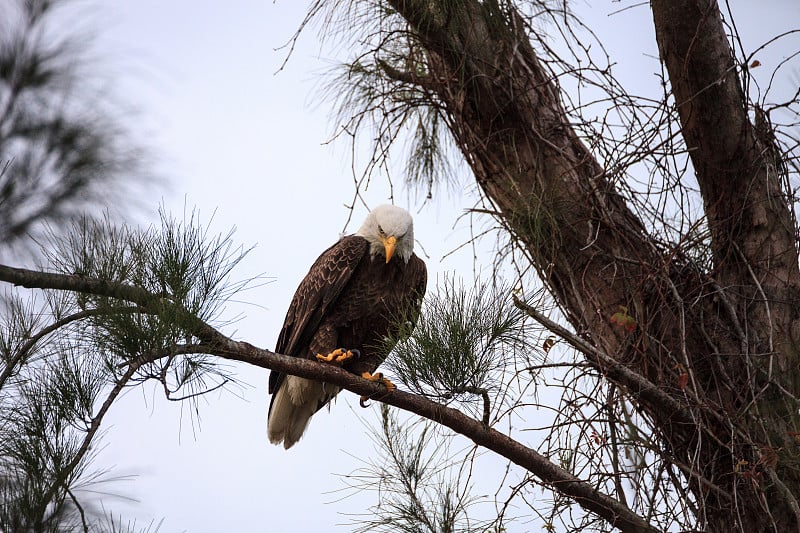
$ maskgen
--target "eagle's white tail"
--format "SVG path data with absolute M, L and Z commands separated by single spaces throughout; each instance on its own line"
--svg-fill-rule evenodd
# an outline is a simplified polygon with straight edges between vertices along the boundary
M 329 394 L 332 386 L 294 376 L 287 376 L 274 397 L 268 420 L 268 438 L 271 443 L 276 444 L 282 443 L 287 450 L 301 438 L 311 417 Z

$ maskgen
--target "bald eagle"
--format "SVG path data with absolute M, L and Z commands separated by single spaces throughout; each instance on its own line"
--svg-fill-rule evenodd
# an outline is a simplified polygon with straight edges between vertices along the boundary
M 392 205 L 382 205 L 371 212 L 356 234 L 343 237 L 320 255 L 298 287 L 287 312 L 275 349 L 277 353 L 304 358 L 314 358 L 340 364 L 347 370 L 373 380 L 383 380 L 381 375 L 371 375 L 387 356 L 385 338 L 390 335 L 393 322 L 400 316 L 416 316 L 426 289 L 427 276 L 425 263 L 413 253 L 414 238 L 412 217 L 406 210 Z M 272 396 L 268 416 L 268 438 L 272 444 L 282 444 L 288 449 L 301 438 L 312 415 L 329 402 L 340 391 L 338 387 L 286 374 L 272 370 L 269 377 L 269 392 Z

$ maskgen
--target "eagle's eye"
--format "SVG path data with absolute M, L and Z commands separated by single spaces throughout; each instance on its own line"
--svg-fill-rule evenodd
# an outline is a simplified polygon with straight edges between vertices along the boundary
M 380 225 L 378 225 L 378 231 L 381 236 L 385 236 L 385 235 L 384 231 Z

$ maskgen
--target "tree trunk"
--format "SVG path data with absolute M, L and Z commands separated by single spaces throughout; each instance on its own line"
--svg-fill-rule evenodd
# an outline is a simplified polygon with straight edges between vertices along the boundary
M 751 523 L 743 516 L 744 529 L 755 531 L 769 527 L 763 512 L 768 511 L 779 526 L 777 531 L 800 530 L 796 497 L 800 494 L 798 435 L 798 343 L 800 331 L 800 276 L 795 239 L 795 227 L 779 173 L 783 162 L 775 159 L 769 131 L 758 131 L 747 117 L 748 103 L 740 85 L 738 69 L 746 66 L 736 65 L 715 0 L 655 0 L 651 3 L 660 55 L 668 71 L 682 129 L 704 201 L 714 259 L 714 277 L 731 306 L 739 333 L 718 335 L 715 344 L 725 351 L 718 355 L 730 376 L 736 376 L 734 391 L 722 391 L 732 402 L 724 407 L 743 438 L 734 438 L 734 460 L 748 460 L 744 473 L 753 476 L 744 492 L 733 475 L 730 491 L 741 498 L 742 492 L 748 494 Z M 721 512 L 711 523 L 723 524 L 731 520 L 723 505 L 716 505 Z M 727 474 L 722 466 L 713 474 L 720 479 Z M 763 491 L 768 506 L 759 506 Z
M 714 261 L 713 271 L 703 271 L 678 248 L 667 248 L 655 239 L 625 203 L 605 171 L 570 126 L 559 98 L 559 89 L 535 54 L 521 16 L 492 2 L 462 1 L 394 0 L 389 2 L 405 19 L 426 54 L 426 76 L 385 72 L 401 82 L 411 81 L 436 94 L 456 140 L 482 189 L 553 293 L 576 332 L 603 353 L 650 380 L 687 408 L 695 425 L 676 418 L 671 407 L 650 397 L 631 400 L 654 421 L 664 446 L 682 466 L 705 527 L 711 531 L 800 531 L 800 456 L 798 449 L 798 312 L 800 278 L 792 217 L 771 150 L 748 120 L 747 106 L 716 2 L 706 0 L 652 1 L 660 53 L 669 73 L 683 133 L 689 148 L 705 205 Z M 637 326 L 632 333 L 611 323 L 610 318 L 624 305 Z M 590 360 L 602 373 L 610 370 L 607 361 Z

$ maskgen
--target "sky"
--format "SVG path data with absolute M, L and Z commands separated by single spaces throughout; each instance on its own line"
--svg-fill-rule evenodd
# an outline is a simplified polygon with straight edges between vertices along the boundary
M 300 41 L 286 67 L 276 75 L 287 53 L 283 46 L 303 19 L 306 7 L 299 2 L 269 2 L 121 1 L 94 2 L 83 9 L 97 22 L 99 66 L 114 72 L 114 92 L 130 110 L 151 150 L 157 174 L 167 180 L 168 190 L 151 189 L 145 220 L 156 221 L 159 203 L 178 217 L 193 208 L 221 234 L 236 226 L 235 242 L 254 248 L 233 275 L 236 280 L 265 275 L 264 283 L 237 296 L 225 316 L 240 318 L 222 331 L 234 338 L 272 349 L 293 292 L 318 254 L 340 237 L 355 189 L 347 144 L 328 145 L 333 129 L 329 107 L 319 101 L 322 75 L 332 64 L 312 33 Z M 138 500 L 131 505 L 118 498 L 103 498 L 107 508 L 137 519 L 140 525 L 165 517 L 161 532 L 274 531 L 325 531 L 351 520 L 341 513 L 358 513 L 375 501 L 375 494 L 356 495 L 340 502 L 345 484 L 337 476 L 363 466 L 352 457 L 375 454 L 363 420 L 376 420 L 377 407 L 364 412 L 350 395 L 340 395 L 332 411 L 315 416 L 303 440 L 289 451 L 267 443 L 267 370 L 233 364 L 237 377 L 249 385 L 232 393 L 213 393 L 201 402 L 199 415 L 190 413 L 187 405 L 167 402 L 156 388 L 133 389 L 111 412 L 96 465 L 114 467 L 108 476 L 135 475 L 131 481 L 112 482 L 98 489 Z M 457 263 L 439 265 L 439 258 L 469 238 L 466 228 L 451 230 L 460 200 L 444 198 L 415 218 L 417 238 L 426 249 L 431 283 L 445 270 L 455 270 Z M 372 207 L 388 201 L 388 189 L 376 180 L 366 196 Z M 366 213 L 362 206 L 346 231 L 355 231 Z M 402 194 L 396 202 L 411 208 Z M 466 271 L 471 277 L 472 263 L 467 257 Z
M 225 317 L 238 319 L 221 329 L 227 334 L 265 348 L 273 348 L 292 293 L 316 257 L 342 233 L 354 192 L 354 175 L 347 142 L 328 143 L 335 129 L 331 104 L 320 97 L 323 74 L 338 60 L 347 59 L 346 51 L 327 49 L 313 27 L 302 36 L 283 70 L 287 49 L 283 47 L 304 18 L 306 2 L 243 0 L 204 3 L 190 0 L 80 0 L 63 20 L 97 32 L 93 53 L 99 74 L 108 76 L 111 95 L 129 115 L 134 132 L 150 147 L 150 166 L 166 185 L 140 191 L 139 202 L 146 207 L 135 219 L 144 224 L 157 221 L 159 204 L 179 218 L 193 209 L 220 234 L 235 226 L 234 240 L 246 248 L 255 246 L 233 275 L 234 279 L 265 278 L 229 304 Z M 155 387 L 132 388 L 110 412 L 96 466 L 109 469 L 108 478 L 131 476 L 96 486 L 105 508 L 145 524 L 164 519 L 161 532 L 274 531 L 348 531 L 349 513 L 358 513 L 376 501 L 376 494 L 358 494 L 342 499 L 345 484 L 336 474 L 347 474 L 362 466 L 355 457 L 376 454 L 365 426 L 377 421 L 377 407 L 363 411 L 350 393 L 342 393 L 331 411 L 316 414 L 303 440 L 288 452 L 266 440 L 267 370 L 232 364 L 231 369 L 245 385 L 205 397 L 194 414 L 187 404 L 167 402 Z M 427 257 L 430 291 L 446 271 L 471 280 L 476 268 L 471 248 L 447 255 L 470 238 L 469 225 L 457 217 L 475 201 L 469 187 L 436 194 L 432 203 L 420 211 L 414 197 L 398 186 L 394 200 L 415 214 L 415 234 Z M 647 5 L 608 15 L 634 2 L 575 3 L 612 52 L 620 54 L 616 73 L 630 83 L 656 84 L 658 66 Z M 800 9 L 794 0 L 764 2 L 756 9 L 741 0 L 739 26 L 747 47 L 798 24 Z M 387 202 L 390 193 L 382 180 L 376 179 L 364 195 L 371 207 Z M 355 231 L 366 211 L 359 206 L 347 232 Z M 767 67 L 776 60 L 765 52 L 760 61 Z

